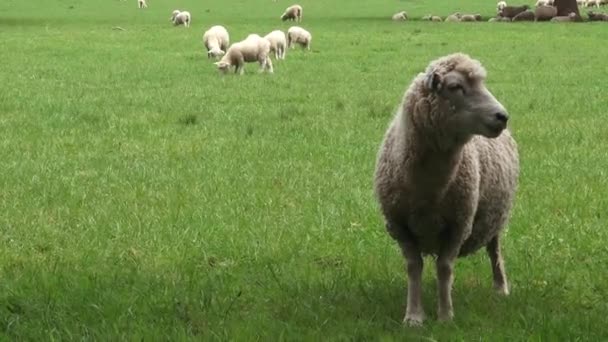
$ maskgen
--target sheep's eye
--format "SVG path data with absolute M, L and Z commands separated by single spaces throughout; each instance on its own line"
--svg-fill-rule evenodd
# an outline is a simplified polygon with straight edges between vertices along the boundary
M 462 85 L 458 84 L 452 84 L 448 86 L 448 89 L 453 92 L 460 91 L 464 94 L 464 87 Z

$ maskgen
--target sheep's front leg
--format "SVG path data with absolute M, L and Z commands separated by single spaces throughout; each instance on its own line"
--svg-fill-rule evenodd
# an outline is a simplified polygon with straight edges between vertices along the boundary
M 497 235 L 487 244 L 486 249 L 490 259 L 492 268 L 493 278 L 493 284 L 496 291 L 500 294 L 504 295 L 508 295 L 509 293 L 507 278 L 505 269 L 504 264 L 504 260 L 501 253 L 499 237 Z
M 273 65 L 271 60 L 270 57 L 266 57 L 266 67 L 269 73 L 273 73 Z

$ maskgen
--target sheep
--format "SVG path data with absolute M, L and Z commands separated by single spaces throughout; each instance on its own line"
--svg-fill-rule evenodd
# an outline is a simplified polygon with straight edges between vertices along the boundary
M 173 22 L 174 21 L 176 16 L 182 11 L 178 10 L 174 10 L 172 13 L 170 19 L 169 17 L 169 21 Z
M 264 38 L 270 42 L 270 52 L 275 54 L 275 59 L 280 59 L 284 60 L 286 52 L 287 42 L 286 36 L 284 32 L 280 30 L 274 30 L 266 35 Z
M 460 17 L 460 21 L 466 22 L 477 21 L 481 21 L 482 19 L 481 15 L 477 14 L 465 14 Z
M 533 21 L 535 20 L 535 16 L 534 12 L 530 11 L 531 10 L 527 10 L 525 11 L 520 13 L 513 17 L 512 21 Z
M 572 22 L 581 21 L 582 19 L 573 12 L 570 12 L 568 16 L 556 16 L 554 17 L 549 21 L 554 22 Z
M 557 8 L 552 6 L 540 6 L 535 8 L 535 12 L 534 13 L 535 17 L 535 21 L 548 21 L 550 20 L 557 15 Z
M 143 8 L 147 8 L 148 7 L 147 4 L 146 0 L 138 0 L 138 8 L 143 9 Z
M 448 22 L 456 22 L 461 20 L 462 14 L 458 12 L 452 14 L 447 17 L 446 17 L 445 21 Z
M 507 3 L 504 1 L 499 1 L 497 4 L 497 11 L 499 12 L 505 7 L 507 7 Z
M 586 7 L 592 7 L 594 6 L 598 8 L 600 7 L 600 3 L 599 0 L 587 0 L 586 3 Z
M 260 64 L 260 73 L 265 70 L 269 73 L 273 73 L 273 66 L 269 56 L 270 50 L 270 42 L 267 40 L 256 34 L 250 34 L 242 41 L 232 44 L 220 61 L 214 63 L 222 73 L 226 74 L 231 66 L 235 66 L 235 74 L 244 75 L 244 63 L 257 62 Z
M 207 54 L 208 58 L 215 58 L 223 56 L 226 52 L 229 46 L 229 36 L 228 32 L 225 27 L 216 24 L 203 33 L 203 44 L 207 50 Z
M 596 13 L 592 11 L 590 11 L 587 13 L 590 21 L 608 21 L 608 15 L 603 13 Z
M 443 21 L 441 17 L 432 15 L 428 15 L 424 17 L 421 19 L 428 21 L 438 22 L 442 22 Z
M 507 17 L 512 19 L 514 17 L 518 14 L 525 11 L 529 9 L 529 5 L 523 5 L 521 6 L 507 6 L 501 10 L 500 10 L 498 14 L 503 17 Z
M 287 8 L 284 12 L 280 17 L 282 21 L 290 20 L 294 20 L 298 22 L 301 22 L 303 13 L 303 9 L 302 6 L 296 4 Z
M 187 11 L 182 11 L 178 13 L 177 13 L 173 19 L 173 23 L 175 26 L 182 25 L 189 28 L 190 26 L 191 20 L 191 16 L 189 12 Z
M 508 295 L 509 289 L 500 246 L 500 235 L 509 218 L 518 182 L 519 160 L 517 145 L 507 128 L 508 114 L 503 106 L 484 85 L 486 71 L 480 62 L 463 53 L 455 53 L 431 61 L 425 71 L 416 76 L 405 93 L 401 105 L 386 132 L 377 155 L 374 177 L 374 190 L 389 236 L 398 243 L 407 264 L 408 286 L 406 313 L 403 322 L 410 325 L 422 325 L 425 316 L 422 301 L 423 255 L 435 255 L 438 292 L 438 319 L 444 321 L 451 320 L 453 316 L 451 292 L 454 265 L 457 259 L 474 253 L 485 246 L 491 262 L 494 286 L 499 294 Z
M 395 21 L 404 21 L 408 19 L 407 13 L 405 11 L 401 11 L 401 12 L 396 13 L 392 16 L 392 20 Z
M 310 50 L 311 43 L 312 37 L 311 33 L 302 28 L 298 26 L 293 26 L 288 29 L 287 36 L 287 44 L 288 48 L 293 48 L 294 44 L 298 44 L 304 48 L 304 47 L 308 50 Z

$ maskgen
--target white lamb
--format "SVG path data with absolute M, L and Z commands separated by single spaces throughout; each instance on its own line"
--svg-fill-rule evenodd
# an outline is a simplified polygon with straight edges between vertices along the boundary
M 305 47 L 308 51 L 310 48 L 312 37 L 311 33 L 304 29 L 298 26 L 293 26 L 288 29 L 287 35 L 287 45 L 289 48 L 293 48 L 294 44 L 298 44 L 304 48 Z
M 181 11 L 174 17 L 173 22 L 174 25 L 184 25 L 184 26 L 189 28 L 190 26 L 191 20 L 191 16 L 189 12 L 187 11 Z
M 264 38 L 270 42 L 270 52 L 275 54 L 275 59 L 285 59 L 286 50 L 287 44 L 286 36 L 284 32 L 280 30 L 274 30 L 266 35 Z
M 204 33 L 203 38 L 203 42 L 207 50 L 207 54 L 208 58 L 216 58 L 224 55 L 229 46 L 229 35 L 227 29 L 220 25 L 215 25 L 210 28 Z
M 499 1 L 497 4 L 497 9 L 499 13 L 503 8 L 507 7 L 507 5 L 506 1 Z
M 303 13 L 303 9 L 302 6 L 296 4 L 287 8 L 284 12 L 280 17 L 282 21 L 291 20 L 299 22 L 301 22 Z
M 146 0 L 138 0 L 138 8 L 146 8 L 148 7 L 147 4 Z
M 266 39 L 256 34 L 250 34 L 245 40 L 232 44 L 220 61 L 214 63 L 222 73 L 226 73 L 232 65 L 235 67 L 235 73 L 239 73 L 239 75 L 243 75 L 244 71 L 244 63 L 259 62 L 260 66 L 260 72 L 267 71 L 273 74 L 273 66 L 269 56 L 270 50 L 270 42 Z
M 172 13 L 171 18 L 170 16 L 170 21 L 172 22 L 174 21 L 176 16 L 182 11 L 178 10 L 174 10 Z

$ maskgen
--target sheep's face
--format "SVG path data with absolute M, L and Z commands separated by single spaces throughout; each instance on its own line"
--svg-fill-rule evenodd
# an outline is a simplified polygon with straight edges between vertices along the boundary
M 224 62 L 225 61 L 220 61 L 215 63 L 214 63 L 217 67 L 220 72 L 224 73 L 224 74 L 228 72 L 230 67 L 230 63 Z
M 433 73 L 427 76 L 427 87 L 433 91 L 441 100 L 442 111 L 446 117 L 442 118 L 447 128 L 455 134 L 464 136 L 473 135 L 481 135 L 491 138 L 498 137 L 507 126 L 508 114 L 503 106 L 486 87 L 482 78 L 470 78 L 458 71 L 451 71 L 444 75 Z

